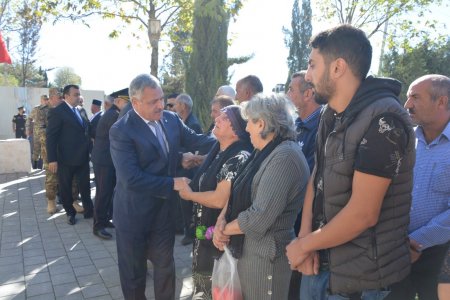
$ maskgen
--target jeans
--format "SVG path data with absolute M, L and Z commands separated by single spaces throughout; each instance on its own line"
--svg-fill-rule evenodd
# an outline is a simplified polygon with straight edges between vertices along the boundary
M 328 271 L 324 271 L 319 273 L 318 275 L 303 275 L 302 278 L 300 292 L 300 299 L 321 300 L 342 300 L 351 299 L 349 296 L 337 294 L 335 295 L 329 295 L 327 289 L 328 289 L 329 277 L 330 273 Z M 361 300 L 381 300 L 385 298 L 389 293 L 389 291 L 375 290 L 366 290 L 361 292 Z

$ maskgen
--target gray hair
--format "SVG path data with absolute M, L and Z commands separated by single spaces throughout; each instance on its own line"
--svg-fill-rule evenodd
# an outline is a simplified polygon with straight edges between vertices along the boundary
M 234 88 L 228 85 L 223 85 L 218 88 L 216 95 L 216 97 L 224 95 L 227 96 L 232 97 L 230 98 L 234 99 L 236 95 Z
M 148 87 L 152 89 L 160 88 L 160 83 L 158 79 L 152 75 L 146 74 L 140 74 L 131 81 L 129 88 L 129 91 L 130 101 L 133 96 L 139 99 L 140 99 L 145 88 Z
M 260 136 L 265 140 L 269 133 L 274 133 L 275 137 L 280 137 L 284 139 L 295 139 L 296 135 L 295 131 L 293 113 L 294 115 L 294 108 L 290 101 L 284 96 L 280 94 L 265 95 L 260 93 L 252 97 L 252 99 L 246 103 L 243 113 L 245 117 L 253 122 L 260 120 L 264 120 L 265 126 Z
M 191 111 L 193 106 L 193 102 L 191 98 L 188 94 L 181 94 L 176 97 L 176 101 L 177 101 L 186 105 L 189 110 L 190 111 Z
M 431 99 L 432 101 L 436 101 L 439 97 L 444 96 L 448 97 L 449 101 L 448 102 L 447 109 L 449 109 L 450 111 L 450 78 L 446 76 L 437 74 L 431 74 L 433 75 L 429 75 L 429 76 L 431 83 L 431 88 L 430 93 Z
M 312 83 L 309 82 L 305 80 L 306 72 L 306 70 L 301 70 L 303 71 L 296 72 L 292 75 L 292 79 L 297 77 L 300 78 L 300 92 L 302 93 L 309 89 L 311 89 L 313 88 Z
M 221 108 L 223 108 L 230 105 L 234 105 L 235 103 L 231 97 L 224 95 L 220 95 L 222 96 L 217 96 L 210 102 L 210 106 L 211 105 L 218 103 Z

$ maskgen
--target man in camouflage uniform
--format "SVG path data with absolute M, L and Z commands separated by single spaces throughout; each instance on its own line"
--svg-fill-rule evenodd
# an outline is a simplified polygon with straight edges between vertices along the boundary
M 56 198 L 57 194 L 58 184 L 57 174 L 53 173 L 48 170 L 48 165 L 46 143 L 46 135 L 47 117 L 49 110 L 59 105 L 62 101 L 58 89 L 52 88 L 49 91 L 50 99 L 49 97 L 49 102 L 46 108 L 42 108 L 39 115 L 41 119 L 40 118 L 41 130 L 42 134 L 39 135 L 40 142 L 42 146 L 41 149 L 41 156 L 43 160 L 43 166 L 45 170 L 46 177 L 45 178 L 45 185 L 47 201 L 48 201 L 47 211 L 49 214 L 53 214 L 57 211 L 56 204 Z M 73 205 L 78 214 L 84 211 L 83 207 L 78 204 L 78 188 L 74 177 L 72 184 L 72 196 L 74 200 Z M 35 133 L 35 139 L 37 136 Z
M 26 124 L 28 135 L 33 137 L 32 141 L 33 147 L 32 155 L 33 165 L 34 169 L 38 168 L 38 162 L 41 156 L 42 159 L 41 147 L 42 148 L 40 140 L 41 140 L 41 135 L 45 133 L 45 129 L 42 129 L 43 124 L 41 120 L 46 119 L 46 110 L 48 110 L 48 100 L 49 100 L 47 95 L 42 95 L 40 99 L 40 105 L 34 107 L 30 115 L 27 120 Z

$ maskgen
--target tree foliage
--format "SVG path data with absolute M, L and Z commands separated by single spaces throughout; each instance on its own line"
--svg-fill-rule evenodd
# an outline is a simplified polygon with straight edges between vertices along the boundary
M 68 67 L 64 67 L 57 70 L 56 73 L 54 83 L 53 81 L 52 86 L 61 87 L 63 87 L 69 84 L 74 84 L 81 85 L 81 77 L 75 73 L 73 69 Z
M 20 58 L 20 66 L 21 72 L 19 78 L 21 86 L 35 85 L 35 83 L 29 81 L 31 75 L 35 66 L 36 59 L 35 58 L 37 50 L 37 44 L 39 40 L 41 27 L 42 27 L 42 20 L 41 15 L 38 10 L 37 2 L 28 4 L 25 0 L 18 12 L 19 14 L 19 18 L 17 22 L 19 37 L 18 53 Z
M 227 58 L 228 40 L 228 26 L 231 13 L 227 8 L 224 0 L 196 0 L 194 10 L 194 25 L 192 37 L 192 52 L 190 56 L 190 62 L 186 72 L 186 91 L 192 98 L 194 102 L 194 110 L 203 126 L 205 127 L 210 123 L 209 112 L 210 108 L 209 103 L 215 94 L 218 87 L 227 82 L 228 64 Z
M 420 22 L 431 3 L 432 4 L 438 4 L 442 2 L 441 0 L 319 0 L 317 3 L 319 12 L 324 19 L 337 21 L 340 24 L 351 24 L 366 31 L 369 38 L 377 32 L 384 30 L 385 26 L 388 22 L 394 25 L 393 28 L 403 28 L 402 32 L 409 34 L 418 34 L 414 29 L 414 24 L 409 17 L 408 21 L 401 17 L 414 12 L 418 17 L 415 21 Z
M 403 102 L 406 100 L 406 93 L 409 86 L 415 79 L 427 74 L 440 74 L 450 76 L 450 37 L 448 37 L 447 42 L 443 44 L 438 44 L 428 39 L 425 39 L 415 47 L 411 48 L 409 46 L 401 48 L 395 47 L 389 52 L 382 57 L 383 62 L 381 71 L 379 71 L 380 75 L 396 78 L 402 82 L 402 91 L 401 98 Z
M 302 0 L 302 10 L 299 9 L 299 0 L 294 0 L 292 14 L 291 26 L 292 30 L 283 27 L 283 31 L 285 35 L 285 44 L 289 49 L 289 55 L 287 60 L 289 71 L 286 86 L 287 87 L 293 73 L 307 68 L 309 55 L 310 50 L 308 44 L 312 34 L 312 25 L 311 21 L 312 15 L 310 0 Z

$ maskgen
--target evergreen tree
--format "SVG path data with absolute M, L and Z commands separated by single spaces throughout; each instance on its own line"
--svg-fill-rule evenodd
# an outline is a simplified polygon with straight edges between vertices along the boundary
M 441 74 L 446 76 L 450 76 L 450 37 L 448 37 L 447 42 L 443 44 L 427 39 L 425 39 L 419 44 L 413 48 L 405 47 L 403 49 L 395 47 L 382 57 L 383 63 L 382 68 L 379 72 L 380 76 L 392 77 L 397 79 L 402 82 L 402 92 L 400 96 L 402 102 L 406 102 L 406 93 L 411 83 L 417 78 L 426 74 Z M 406 46 L 408 41 L 404 41 L 404 45 Z
M 224 0 L 196 0 L 194 6 L 194 25 L 192 37 L 192 51 L 189 61 L 189 65 L 186 71 L 186 91 L 192 98 L 194 102 L 194 111 L 204 128 L 210 123 L 209 113 L 210 109 L 210 102 L 214 96 L 217 88 L 227 81 L 227 50 L 228 46 L 227 42 L 228 28 L 230 14 L 225 8 Z
M 311 37 L 312 31 L 311 17 L 312 13 L 310 0 L 302 0 L 302 11 L 299 10 L 299 0 L 294 0 L 291 25 L 293 30 L 289 30 L 283 27 L 283 31 L 285 34 L 285 44 L 290 49 L 287 61 L 289 70 L 286 86 L 287 87 L 290 81 L 292 74 L 296 72 L 307 68 L 310 50 L 308 44 Z

